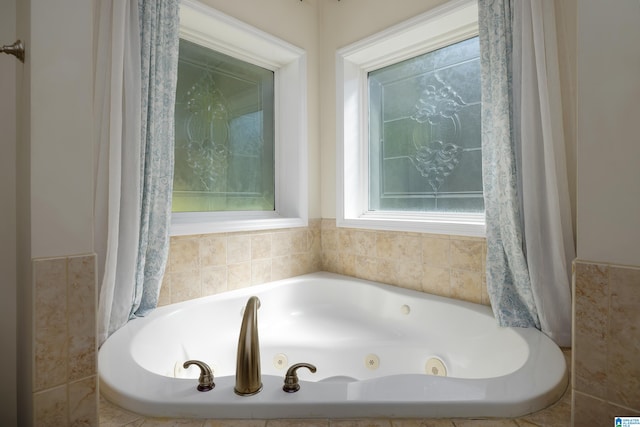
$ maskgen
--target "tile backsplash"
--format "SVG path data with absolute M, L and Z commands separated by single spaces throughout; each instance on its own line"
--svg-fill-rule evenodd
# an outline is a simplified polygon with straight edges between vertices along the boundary
M 382 231 L 335 227 L 335 220 L 322 220 L 322 266 L 323 270 L 390 284 L 438 295 L 488 305 L 489 301 L 486 289 L 485 272 L 486 244 L 484 238 L 464 237 L 456 236 Z
M 308 227 L 262 231 L 226 233 L 171 237 L 169 258 L 160 295 L 159 305 L 165 305 L 236 289 L 321 270 L 321 220 L 310 220 Z
M 478 303 L 489 304 L 484 275 L 486 244 L 483 238 L 338 228 L 333 219 L 310 220 L 308 227 L 277 230 L 172 237 L 169 259 L 160 297 L 160 305 L 168 304 L 317 271 L 328 271 Z
M 574 370 L 572 389 L 573 400 L 572 415 L 574 426 L 591 425 L 612 425 L 614 416 L 640 416 L 640 321 L 640 267 L 620 266 L 576 260 L 574 266 L 573 366 Z

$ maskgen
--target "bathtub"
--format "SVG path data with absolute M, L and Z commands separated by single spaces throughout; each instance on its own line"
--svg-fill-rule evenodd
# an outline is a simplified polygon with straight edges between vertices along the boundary
M 516 417 L 545 408 L 561 398 L 568 381 L 565 360 L 561 351 L 549 338 L 535 329 L 503 328 L 497 326 L 489 307 L 430 295 L 388 285 L 320 272 L 158 308 L 147 317 L 133 320 L 110 337 L 99 350 L 100 391 L 105 398 L 123 408 L 149 416 L 209 418 L 338 418 L 361 417 Z M 258 316 L 263 389 L 252 397 L 234 394 L 236 353 L 243 309 L 252 294 L 261 300 Z M 199 369 L 193 366 L 186 370 L 181 365 L 188 359 L 203 360 L 214 370 L 215 389 L 207 392 L 196 391 Z M 317 372 L 299 369 L 300 391 L 286 394 L 282 388 L 286 368 L 301 361 L 317 366 Z

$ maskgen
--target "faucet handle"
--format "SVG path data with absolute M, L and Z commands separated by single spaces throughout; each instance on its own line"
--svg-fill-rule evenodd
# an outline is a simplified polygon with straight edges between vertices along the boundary
M 197 360 L 189 360 L 184 362 L 183 366 L 186 370 L 190 365 L 197 365 L 200 369 L 199 383 L 196 390 L 203 392 L 212 390 L 215 386 L 214 381 L 214 376 L 212 371 L 210 367 L 204 362 Z
M 316 373 L 316 368 L 314 365 L 306 363 L 299 363 L 291 366 L 287 371 L 284 382 L 283 389 L 286 392 L 291 393 L 296 392 L 301 388 L 298 382 L 297 369 L 303 367 L 308 368 L 312 373 Z

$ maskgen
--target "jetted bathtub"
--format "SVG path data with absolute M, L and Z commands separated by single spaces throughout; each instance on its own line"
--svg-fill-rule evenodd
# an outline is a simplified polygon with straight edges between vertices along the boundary
M 489 307 L 435 296 L 391 286 L 328 273 L 315 273 L 158 308 L 147 317 L 133 320 L 110 337 L 99 351 L 100 390 L 108 400 L 126 409 L 149 416 L 215 418 L 458 417 L 514 417 L 542 409 L 561 398 L 568 381 L 565 360 L 561 351 L 549 338 L 536 329 L 498 328 Z M 252 396 L 240 396 L 234 393 L 237 344 L 244 307 L 252 294 L 261 300 L 258 317 L 263 390 Z M 197 391 L 199 371 L 196 365 L 184 370 L 183 363 L 191 358 L 203 361 L 213 368 L 215 388 L 207 392 Z M 303 362 L 315 365 L 317 372 L 299 368 L 300 391 L 286 394 L 282 388 L 287 367 Z

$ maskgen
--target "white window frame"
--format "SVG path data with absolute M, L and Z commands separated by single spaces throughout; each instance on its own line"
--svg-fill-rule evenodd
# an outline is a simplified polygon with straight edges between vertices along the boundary
M 172 213 L 171 235 L 183 235 L 298 227 L 308 226 L 307 96 L 306 51 L 195 0 L 182 0 L 180 7 L 180 37 L 187 40 L 239 59 L 274 71 L 275 119 L 275 211 L 193 212 Z
M 338 50 L 336 75 L 337 97 L 337 213 L 336 223 L 340 227 L 346 227 L 473 236 L 485 236 L 485 213 L 441 213 L 368 211 L 368 102 L 367 77 L 369 72 L 452 44 L 476 36 L 478 32 L 477 0 L 455 0 Z

